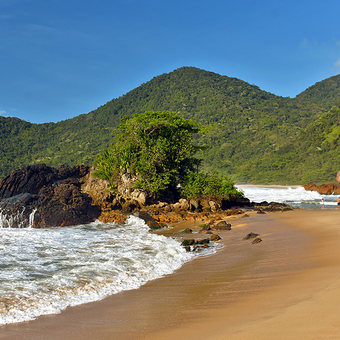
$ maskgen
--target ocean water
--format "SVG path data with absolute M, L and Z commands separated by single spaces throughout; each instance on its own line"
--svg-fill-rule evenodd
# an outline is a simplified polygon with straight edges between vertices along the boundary
M 320 195 L 319 193 L 312 191 L 307 191 L 301 186 L 295 187 L 293 188 L 288 186 L 286 187 L 277 187 L 273 188 L 269 187 L 245 186 L 239 185 L 238 188 L 242 190 L 247 198 L 251 201 L 259 203 L 264 201 L 271 202 L 275 202 L 284 203 L 291 206 L 296 208 L 313 209 L 335 209 L 337 205 L 336 201 L 339 195 Z M 322 208 L 321 201 L 322 198 L 324 198 L 324 204 Z
M 172 273 L 186 262 L 204 254 L 187 253 L 178 240 L 152 233 L 143 220 L 131 215 L 124 224 L 94 222 L 90 224 L 73 227 L 44 229 L 22 228 L 0 228 L 0 325 L 34 319 L 40 315 L 58 313 L 68 307 L 102 299 L 107 296 L 126 290 L 135 289 L 149 281 L 163 276 Z M 210 248 L 205 254 L 215 251 L 217 245 Z
M 135 289 L 149 281 L 172 273 L 185 263 L 197 257 L 214 253 L 219 247 L 217 243 L 202 253 L 187 253 L 178 240 L 162 236 L 150 231 L 149 227 L 139 218 L 131 215 L 124 224 L 95 222 L 90 224 L 71 227 L 40 229 L 32 228 L 35 211 L 31 213 L 29 220 L 22 220 L 22 215 L 8 217 L 0 211 L 0 325 L 31 320 L 41 315 L 58 313 L 68 307 L 102 299 L 107 296 L 126 290 Z M 321 209 L 321 195 L 315 192 L 307 192 L 302 187 L 292 188 L 275 188 L 238 186 L 252 202 L 269 201 L 282 202 L 295 207 L 311 209 Z M 336 196 L 325 196 L 325 209 L 336 209 Z M 21 228 L 11 228 L 11 223 L 19 220 Z

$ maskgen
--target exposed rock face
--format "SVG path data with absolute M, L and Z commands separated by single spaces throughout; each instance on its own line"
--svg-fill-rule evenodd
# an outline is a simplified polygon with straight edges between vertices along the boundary
M 340 182 L 340 170 L 337 174 L 336 179 L 339 184 Z
M 33 195 L 28 193 L 24 193 L 13 197 L 0 200 L 0 228 L 17 228 L 31 226 L 33 225 L 33 217 L 36 211 L 31 209 L 25 208 L 33 201 Z M 32 218 L 29 217 L 32 216 Z
M 305 190 L 310 191 L 315 191 L 322 195 L 329 195 L 333 194 L 340 195 L 340 183 L 322 184 L 318 186 L 312 183 L 303 186 Z
M 77 225 L 91 222 L 98 218 L 104 222 L 122 222 L 131 214 L 135 214 L 144 219 L 152 229 L 165 223 L 174 223 L 182 220 L 195 221 L 204 221 L 208 223 L 212 221 L 221 221 L 223 217 L 243 213 L 242 207 L 249 207 L 259 211 L 283 211 L 292 209 L 284 204 L 263 202 L 259 204 L 252 203 L 246 198 L 236 198 L 228 201 L 210 197 L 200 197 L 193 199 L 181 199 L 177 202 L 172 198 L 167 198 L 167 202 L 156 201 L 145 192 L 134 190 L 131 184 L 134 179 L 127 178 L 120 189 L 125 193 L 114 191 L 110 188 L 109 182 L 92 177 L 92 167 L 81 165 L 72 167 L 62 166 L 55 168 L 49 167 L 44 164 L 37 164 L 14 171 L 8 176 L 0 180 L 0 227 L 20 227 L 29 225 L 33 227 L 44 227 Z M 216 224 L 211 224 L 210 230 L 229 230 L 231 226 L 221 222 Z
M 8 176 L 0 180 L 0 204 L 3 221 L 9 221 L 11 217 L 19 216 L 22 211 L 22 217 L 29 223 L 29 218 L 34 211 L 34 222 L 31 226 L 36 227 L 69 226 L 92 222 L 99 216 L 100 210 L 96 207 L 92 205 L 92 199 L 85 193 L 81 192 L 81 186 L 84 182 L 85 176 L 89 174 L 90 167 L 82 165 L 73 167 L 63 166 L 56 168 L 49 167 L 44 164 L 37 164 L 14 171 Z M 12 223 L 11 227 L 21 227 L 20 223 Z

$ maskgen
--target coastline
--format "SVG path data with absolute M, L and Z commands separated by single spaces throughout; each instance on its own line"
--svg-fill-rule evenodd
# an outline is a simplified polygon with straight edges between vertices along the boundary
M 251 187 L 268 188 L 280 188 L 284 189 L 291 188 L 295 188 L 302 187 L 302 185 L 282 185 L 270 184 L 266 185 L 260 184 L 235 184 L 236 187 Z
M 333 210 L 321 211 L 296 210 L 282 213 L 272 213 L 261 215 L 250 213 L 248 218 L 233 216 L 226 218 L 232 225 L 232 231 L 217 232 L 222 238 L 223 248 L 214 255 L 198 258 L 186 264 L 173 274 L 147 283 L 138 290 L 126 291 L 109 297 L 101 301 L 69 308 L 60 314 L 43 316 L 34 321 L 7 325 L 1 327 L 0 339 L 17 339 L 25 335 L 25 339 L 152 339 L 172 339 L 184 337 L 190 339 L 320 339 L 337 335 L 340 324 L 337 319 L 337 313 L 340 309 L 340 253 L 338 246 L 340 239 L 337 230 L 340 211 Z M 263 240 L 260 244 L 250 245 L 248 241 L 239 241 L 250 231 L 259 233 Z M 180 230 L 183 226 L 194 228 L 200 224 L 196 222 L 180 222 L 175 229 Z

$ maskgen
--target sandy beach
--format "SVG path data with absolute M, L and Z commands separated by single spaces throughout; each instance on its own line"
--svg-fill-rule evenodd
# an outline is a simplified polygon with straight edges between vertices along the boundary
M 186 264 L 173 274 L 147 283 L 138 290 L 125 291 L 97 302 L 69 308 L 60 314 L 43 316 L 34 321 L 1 326 L 0 339 L 156 339 L 340 339 L 340 210 L 299 210 L 261 215 L 253 214 L 246 218 L 234 217 L 228 218 L 233 230 L 219 232 L 223 246 L 215 255 L 198 258 Z M 258 233 L 263 240 L 259 245 L 240 240 L 250 232 Z M 181 223 L 177 229 L 188 226 L 194 228 L 195 224 Z

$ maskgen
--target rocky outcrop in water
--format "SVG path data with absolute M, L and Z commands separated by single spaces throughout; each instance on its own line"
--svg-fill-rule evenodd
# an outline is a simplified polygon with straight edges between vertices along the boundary
M 312 183 L 303 186 L 305 190 L 310 191 L 315 191 L 322 195 L 332 195 L 330 194 L 340 195 L 340 183 L 322 184 L 318 186 L 318 185 Z
M 94 221 L 100 214 L 100 209 L 92 204 L 92 198 L 81 191 L 81 187 L 90 171 L 90 167 L 82 165 L 72 167 L 66 166 L 61 166 L 57 168 L 48 167 L 44 164 L 37 164 L 14 171 L 8 176 L 0 180 L 0 192 L 1 226 L 20 227 L 24 225 L 37 228 L 44 227 L 77 225 Z M 34 216 L 34 221 L 30 225 L 30 216 L 32 221 L 32 216 Z
M 242 207 L 262 211 L 283 211 L 292 209 L 284 204 L 263 202 L 258 204 L 251 203 L 247 198 L 239 198 L 224 200 L 205 197 L 200 197 L 193 199 L 180 199 L 176 202 L 169 199 L 165 201 L 157 201 L 144 192 L 125 188 L 124 192 L 114 191 L 109 187 L 109 182 L 92 177 L 92 168 L 84 165 L 70 167 L 64 166 L 54 168 L 41 164 L 36 164 L 14 171 L 8 176 L 0 180 L 0 227 L 16 227 L 29 226 L 37 228 L 42 227 L 65 226 L 84 224 L 98 219 L 104 222 L 124 222 L 129 215 L 134 214 L 145 220 L 151 228 L 156 228 L 166 223 L 174 223 L 182 220 L 195 221 L 203 221 L 220 220 L 224 217 L 243 213 Z M 230 226 L 222 226 L 226 229 Z

